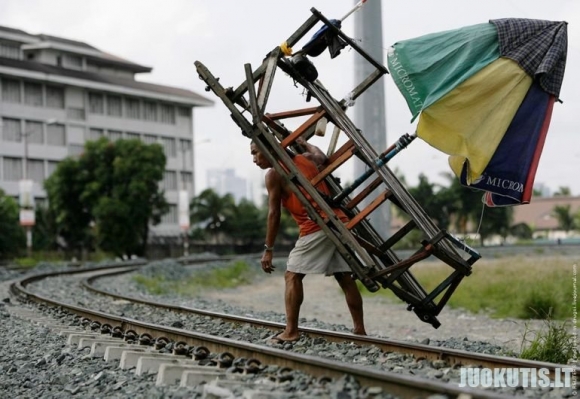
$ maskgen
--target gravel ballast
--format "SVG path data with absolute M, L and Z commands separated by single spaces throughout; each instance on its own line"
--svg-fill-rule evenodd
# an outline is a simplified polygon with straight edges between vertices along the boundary
M 10 315 L 5 309 L 12 304 L 4 304 L 0 309 L 0 318 L 5 321 L 0 329 L 0 334 L 11 349 L 0 356 L 0 367 L 3 372 L 0 378 L 0 397 L 9 392 L 20 392 L 21 397 L 88 397 L 157 397 L 196 397 L 201 392 L 191 391 L 188 396 L 166 396 L 184 394 L 154 386 L 154 379 L 139 381 L 132 373 L 116 369 L 118 365 L 87 357 L 85 352 L 67 348 L 64 339 Z M 448 334 L 418 321 L 413 313 L 405 312 L 403 304 L 390 303 L 378 297 L 365 297 L 365 316 L 368 332 L 372 335 L 417 341 L 430 344 L 486 353 L 500 354 L 514 349 L 498 341 L 498 334 L 489 334 L 490 339 L 473 339 L 473 331 L 483 338 L 482 330 L 490 330 L 489 319 L 460 312 L 446 312 L 442 328 L 451 328 L 454 334 Z M 142 320 L 265 345 L 272 332 L 264 329 L 236 328 L 224 322 L 212 320 L 207 317 L 177 315 L 122 301 L 112 301 L 102 296 L 92 294 L 78 285 L 79 277 L 53 277 L 31 286 L 31 291 L 73 304 Z M 168 295 L 161 297 L 150 297 L 136 284 L 130 274 L 98 280 L 96 285 L 107 290 L 131 296 L 149 297 L 178 305 L 242 315 L 284 323 L 283 307 L 283 278 L 281 274 L 271 276 L 257 275 L 255 284 L 218 292 L 204 292 L 203 297 L 189 299 Z M 441 381 L 459 382 L 459 370 L 441 361 L 431 362 L 396 353 L 385 353 L 374 347 L 360 347 L 348 342 L 330 343 L 324 340 L 302 337 L 297 343 L 279 346 L 283 349 L 403 374 L 417 375 Z M 301 320 L 303 326 L 349 332 L 348 314 L 342 296 L 332 278 L 309 278 L 305 280 L 305 302 Z M 182 267 L 169 260 L 155 263 L 143 269 L 144 274 L 166 272 L 168 279 L 187 277 Z M 509 388 L 502 392 L 509 394 L 523 394 L 527 397 L 558 398 L 571 395 L 571 390 L 538 391 Z M 32 378 L 16 374 L 23 366 L 41 368 Z M 31 347 L 24 349 L 30 357 L 22 359 L 23 352 L 18 349 L 28 346 L 23 341 L 30 342 Z M 352 387 L 353 382 L 342 381 L 341 385 Z M 312 387 L 316 393 L 323 393 L 320 387 Z M 328 392 L 319 397 L 337 397 Z M 404 336 L 400 336 L 401 328 L 406 328 Z M 381 393 L 372 397 L 388 397 Z M 42 343 L 44 338 L 50 336 L 47 343 Z M 80 369 L 76 373 L 70 374 L 72 369 Z M 56 392 L 47 388 L 55 386 Z

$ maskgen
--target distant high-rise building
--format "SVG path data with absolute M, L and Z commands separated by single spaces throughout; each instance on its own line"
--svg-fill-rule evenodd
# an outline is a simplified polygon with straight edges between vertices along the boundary
M 150 72 L 152 68 L 140 65 L 107 53 L 83 42 L 41 34 L 35 35 L 15 29 L 0 26 L 0 186 L 9 196 L 19 195 L 19 180 L 25 176 L 34 181 L 33 194 L 41 202 L 47 197 L 41 183 L 52 174 L 61 159 L 81 153 L 85 141 L 106 137 L 113 141 L 122 138 L 137 138 L 147 143 L 160 143 L 168 159 L 163 184 L 171 210 L 164 216 L 161 224 L 152 230 L 153 235 L 179 235 L 178 214 L 178 190 L 185 187 L 192 197 L 194 190 L 192 109 L 197 106 L 210 106 L 213 102 L 189 90 L 136 81 L 135 74 Z
M 543 183 L 539 182 L 540 183 L 535 183 L 533 187 L 534 191 L 542 197 L 550 197 L 551 195 L 551 191 L 549 187 Z
M 235 198 L 236 203 L 244 198 L 251 199 L 251 195 L 249 195 L 248 184 L 246 179 L 235 175 L 235 170 L 230 168 L 226 169 L 207 169 L 207 186 L 212 189 L 221 196 L 223 196 L 229 193 Z

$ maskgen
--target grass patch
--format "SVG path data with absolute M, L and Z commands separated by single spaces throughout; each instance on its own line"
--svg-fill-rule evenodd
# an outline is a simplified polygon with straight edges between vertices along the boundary
M 578 358 L 579 353 L 576 344 L 575 336 L 569 332 L 569 322 L 561 323 L 551 320 L 550 313 L 541 316 L 545 320 L 543 326 L 540 330 L 536 331 L 531 330 L 527 323 L 523 338 L 520 357 L 524 359 L 549 362 L 559 364 L 567 364 L 570 359 Z
M 233 288 L 242 285 L 249 284 L 252 280 L 253 271 L 251 266 L 246 262 L 239 260 L 220 267 L 212 267 L 207 270 L 197 271 L 193 273 L 189 277 L 177 280 L 169 280 L 163 275 L 148 276 L 142 275 L 134 275 L 133 280 L 148 292 L 154 295 L 161 295 L 171 293 L 186 296 L 193 296 L 199 294 L 200 291 L 206 289 L 220 289 Z
M 486 313 L 493 317 L 502 318 L 510 317 L 527 319 L 549 314 L 551 318 L 560 320 L 572 317 L 573 307 L 573 292 L 572 263 L 569 259 L 558 257 L 535 258 L 518 256 L 498 259 L 482 259 L 473 266 L 473 273 L 462 281 L 448 303 L 451 308 L 462 308 L 475 313 Z M 411 268 L 411 272 L 429 292 L 444 280 L 454 269 L 440 262 L 422 262 Z M 390 290 L 380 290 L 377 294 L 397 298 Z M 580 306 L 577 300 L 576 307 Z
M 19 258 L 15 259 L 15 263 L 19 268 L 28 269 L 34 268 L 37 264 L 39 260 L 29 257 L 25 257 L 23 258 Z
M 30 257 L 14 258 L 13 263 L 16 267 L 24 269 L 31 269 L 42 264 L 51 263 L 58 263 L 69 262 L 73 260 L 73 258 L 77 261 L 83 261 L 82 259 L 76 258 L 61 251 L 33 251 Z M 86 262 L 102 262 L 114 259 L 113 255 L 100 251 L 87 253 L 87 257 Z

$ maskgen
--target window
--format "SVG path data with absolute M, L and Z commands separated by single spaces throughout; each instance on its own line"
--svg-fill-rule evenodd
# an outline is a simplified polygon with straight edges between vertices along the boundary
M 182 117 L 190 117 L 191 115 L 191 109 L 187 107 L 178 107 L 179 116 Z
M 47 164 L 47 176 L 50 176 L 56 169 L 58 165 L 58 162 L 54 161 L 48 161 Z
M 163 188 L 166 190 L 177 190 L 177 186 L 176 173 L 173 171 L 165 171 L 164 174 L 163 184 Z
M 128 118 L 135 119 L 140 119 L 140 105 L 139 100 L 131 98 L 126 98 L 125 101 L 126 111 L 126 115 Z
M 157 105 L 155 102 L 145 101 L 143 103 L 143 119 L 149 121 L 157 121 Z
M 175 110 L 173 106 L 168 104 L 161 104 L 160 107 L 160 120 L 162 123 L 175 124 Z
M 47 138 L 46 140 L 48 145 L 59 146 L 64 146 L 66 142 L 65 137 L 65 126 L 60 124 L 55 124 L 51 125 L 48 125 L 47 130 Z
M 194 190 L 193 189 L 193 174 L 190 172 L 181 172 L 182 185 L 182 189 L 190 191 Z
M 42 94 L 42 88 L 41 84 L 34 83 L 30 82 L 25 82 L 24 87 L 24 99 L 25 104 L 38 107 L 42 107 L 43 103 Z
M 20 120 L 16 119 L 4 118 L 2 120 L 2 141 L 13 141 L 18 142 L 22 141 L 21 129 L 21 125 Z
M 104 132 L 102 129 L 98 129 L 92 128 L 89 131 L 89 135 L 88 140 L 98 140 L 102 137 L 104 136 Z
M 26 163 L 27 165 L 27 178 L 34 181 L 34 182 L 41 183 L 44 181 L 44 161 L 42 160 L 28 159 Z
M 127 132 L 126 134 L 126 138 L 129 139 L 135 139 L 140 140 L 140 138 L 141 138 L 139 133 L 131 133 Z
M 67 117 L 67 118 L 77 120 L 85 120 L 85 116 L 86 117 L 84 108 L 72 107 L 68 107 L 66 111 Z
M 43 131 L 43 125 L 41 122 L 29 121 L 25 121 L 25 133 L 27 136 L 27 142 L 35 144 L 44 144 Z
M 46 102 L 47 107 L 64 109 L 64 102 L 65 96 L 63 87 L 50 86 L 46 86 L 46 98 L 47 104 Z
M 21 103 L 21 92 L 20 81 L 16 80 L 8 79 L 2 79 L 2 97 L 3 101 L 14 103 Z
M 108 133 L 109 140 L 113 142 L 118 140 L 121 139 L 122 139 L 122 132 L 120 131 L 109 130 Z
M 192 142 L 191 140 L 187 140 L 181 139 L 180 142 L 180 146 L 182 161 L 182 165 L 184 165 L 189 168 L 193 167 L 193 161 Z
M 69 147 L 69 151 L 68 151 L 70 156 L 76 156 L 81 155 L 84 151 L 84 146 L 79 144 L 70 144 Z
M 143 141 L 147 144 L 152 144 L 157 143 L 157 137 L 153 135 L 144 135 L 143 137 Z
M 100 114 L 104 114 L 104 98 L 103 94 L 97 93 L 89 93 L 89 112 L 91 113 Z
M 3 161 L 4 181 L 17 181 L 23 179 L 22 170 L 22 158 L 16 158 L 4 157 Z
M 190 151 L 192 146 L 192 142 L 191 140 L 187 140 L 181 139 L 180 142 L 180 149 L 182 152 L 186 152 L 186 153 Z
M 2 57 L 14 59 L 20 59 L 20 48 L 19 44 L 15 43 L 5 42 L 0 42 L 0 57 Z
M 116 116 L 121 117 L 122 115 L 122 102 L 121 97 L 117 96 L 108 95 L 107 98 L 107 114 L 111 116 Z
M 81 57 L 68 54 L 64 56 L 65 66 L 65 67 L 73 69 L 81 70 L 82 68 L 82 59 Z
M 167 158 L 171 158 L 176 157 L 176 147 L 175 140 L 172 138 L 162 138 L 162 142 L 164 149 L 165 154 Z
M 176 224 L 178 221 L 178 217 L 177 206 L 174 204 L 169 204 L 168 211 L 169 212 L 162 216 L 162 218 L 161 222 L 165 224 Z

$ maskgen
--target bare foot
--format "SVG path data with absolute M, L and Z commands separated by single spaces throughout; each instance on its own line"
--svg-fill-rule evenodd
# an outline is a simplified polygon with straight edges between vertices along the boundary
M 300 339 L 299 335 L 294 336 L 296 337 L 288 336 L 283 332 L 281 332 L 268 339 L 268 342 L 273 343 L 279 344 L 296 342 Z

